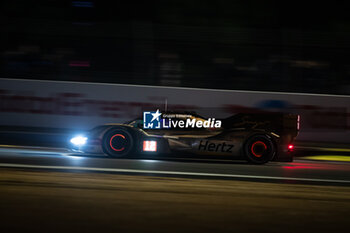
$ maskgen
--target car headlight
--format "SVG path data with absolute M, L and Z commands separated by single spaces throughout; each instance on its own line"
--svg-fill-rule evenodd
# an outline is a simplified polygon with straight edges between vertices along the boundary
M 76 136 L 70 139 L 70 142 L 76 146 L 82 146 L 86 144 L 88 138 L 84 136 L 80 135 Z

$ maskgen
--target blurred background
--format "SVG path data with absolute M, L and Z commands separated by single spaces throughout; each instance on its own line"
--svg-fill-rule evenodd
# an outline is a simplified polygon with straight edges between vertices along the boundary
M 129 1 L 119 1 L 112 5 L 109 1 L 14 0 L 0 2 L 0 78 L 11 78 L 57 80 L 156 85 L 224 89 L 343 94 L 350 94 L 350 72 L 349 55 L 350 23 L 345 1 L 320 1 L 314 2 L 241 0 L 231 1 L 182 0 L 172 1 L 145 1 L 141 3 Z

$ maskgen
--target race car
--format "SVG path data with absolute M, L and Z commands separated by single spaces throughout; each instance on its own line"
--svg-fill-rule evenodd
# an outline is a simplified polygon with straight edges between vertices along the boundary
M 70 139 L 72 150 L 85 153 L 102 153 L 115 158 L 141 156 L 147 154 L 151 154 L 155 157 L 166 154 L 199 155 L 204 155 L 221 156 L 234 159 L 244 159 L 251 163 L 258 164 L 262 164 L 272 161 L 293 161 L 293 142 L 299 131 L 300 119 L 299 115 L 292 114 L 278 113 L 245 114 L 241 112 L 225 119 L 220 120 L 220 127 L 212 127 L 213 123 L 206 128 L 168 128 L 148 129 L 141 118 L 130 121 L 123 124 L 109 124 L 97 126 L 84 134 L 76 136 Z M 208 120 L 194 113 L 177 113 L 171 112 L 162 115 L 172 116 L 171 121 L 181 120 L 198 121 L 204 122 Z

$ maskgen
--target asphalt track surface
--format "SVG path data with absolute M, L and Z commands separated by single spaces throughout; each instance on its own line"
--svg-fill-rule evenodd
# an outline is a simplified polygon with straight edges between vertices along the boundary
M 185 157 L 169 157 L 154 155 L 142 158 L 126 159 L 114 159 L 106 157 L 102 155 L 87 155 L 75 154 L 63 149 L 22 148 L 14 147 L 12 148 L 0 148 L 0 167 L 5 167 L 39 169 L 69 171 L 96 172 L 103 172 L 125 174 L 166 176 L 183 177 L 204 178 L 248 180 L 282 182 L 350 185 L 350 163 L 306 161 L 308 160 L 297 160 L 291 163 L 270 162 L 264 165 L 257 165 L 249 164 L 244 161 L 238 161 L 226 159 L 201 159 Z
M 174 158 L 111 159 L 102 156 L 90 155 L 79 156 L 62 149 L 27 148 L 15 146 L 0 149 L 0 215 L 2 232 L 226 232 L 316 232 L 347 231 L 350 211 L 350 163 L 302 160 L 289 163 L 272 162 L 264 165 L 252 165 L 242 161 L 210 159 L 202 160 L 178 157 Z

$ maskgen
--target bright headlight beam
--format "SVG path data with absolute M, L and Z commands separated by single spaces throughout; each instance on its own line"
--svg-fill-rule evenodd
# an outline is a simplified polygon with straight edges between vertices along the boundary
M 73 137 L 70 141 L 71 143 L 77 146 L 83 146 L 85 143 L 86 145 L 87 137 L 82 136 L 78 135 L 80 136 Z

